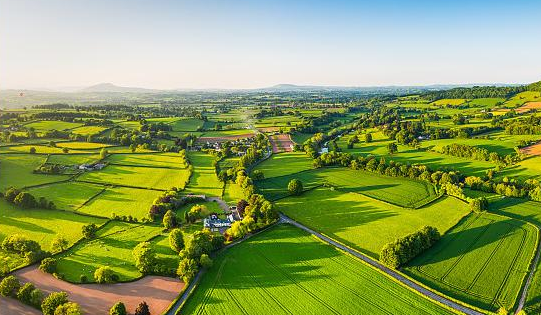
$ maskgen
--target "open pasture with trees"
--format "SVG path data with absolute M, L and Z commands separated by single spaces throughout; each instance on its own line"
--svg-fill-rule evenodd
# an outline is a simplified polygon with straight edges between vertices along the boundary
M 83 126 L 82 125 L 81 123 L 77 123 L 61 121 L 44 120 L 42 121 L 37 121 L 29 123 L 24 126 L 27 128 L 32 128 L 37 132 L 43 132 L 53 130 L 60 130 L 58 131 L 73 129 L 79 127 Z
M 141 272 L 136 268 L 132 252 L 135 247 L 140 243 L 151 239 L 161 234 L 162 228 L 158 226 L 143 225 L 120 222 L 111 222 L 98 231 L 95 239 L 79 244 L 70 249 L 57 258 L 57 272 L 64 279 L 70 282 L 77 283 L 81 283 L 82 275 L 88 280 L 83 282 L 95 282 L 94 275 L 96 269 L 103 266 L 107 266 L 111 268 L 114 274 L 118 275 L 120 281 L 127 281 L 136 279 L 142 276 Z
M 300 196 L 294 196 L 283 199 L 276 202 L 277 209 L 295 220 L 372 257 L 377 259 L 383 245 L 393 241 L 397 238 L 416 231 L 425 225 L 435 226 L 442 234 L 457 223 L 469 210 L 468 205 L 453 197 L 443 197 L 438 200 L 418 209 L 409 209 L 382 202 L 353 192 L 343 192 L 326 188 L 318 188 L 304 193 Z
M 254 170 L 258 170 L 262 172 L 265 178 L 269 178 L 282 176 L 291 174 L 306 170 L 313 169 L 313 163 L 312 159 L 307 156 L 304 152 L 288 152 L 286 153 L 275 154 L 271 156 L 271 157 L 257 165 Z
M 170 169 L 178 168 L 182 168 L 182 169 L 187 167 L 181 157 L 178 153 L 150 153 L 146 154 L 142 153 L 138 153 L 136 154 L 112 154 L 106 159 L 110 164 L 114 164 L 130 166 L 140 166 L 153 167 L 172 168 Z
M 535 252 L 539 232 L 536 227 L 525 222 L 505 217 L 484 213 L 486 214 L 472 214 L 463 220 L 430 249 L 410 262 L 409 266 L 405 268 L 406 273 L 428 285 L 448 295 L 478 307 L 494 311 L 502 306 L 507 309 L 511 309 L 514 305 Z
M 71 150 L 98 150 L 104 147 L 109 147 L 112 145 L 102 143 L 82 142 L 72 141 L 74 142 L 61 142 L 55 143 L 56 146 L 62 148 L 67 148 Z
M 57 209 L 75 211 L 84 205 L 87 201 L 103 191 L 104 187 L 87 183 L 71 182 L 64 182 L 60 183 L 55 183 L 32 188 L 28 190 L 30 193 L 38 199 L 42 197 L 54 202 Z
M 44 163 L 47 157 L 42 155 L 20 154 L 0 154 L 0 190 L 4 191 L 11 186 L 19 188 L 60 181 L 68 179 L 68 176 L 60 175 L 46 175 L 33 173 L 33 170 Z
M 193 167 L 193 173 L 192 173 L 188 184 L 186 187 L 186 194 L 203 195 L 214 197 L 218 197 L 222 195 L 223 183 L 218 180 L 213 163 L 215 159 L 213 156 L 202 152 L 188 152 L 187 158 Z
M 71 245 L 82 237 L 81 227 L 87 224 L 93 223 L 100 225 L 104 223 L 104 219 L 95 218 L 77 215 L 69 212 L 55 210 L 37 209 L 22 209 L 8 203 L 2 199 L 0 202 L 0 241 L 11 235 L 17 234 L 37 242 L 41 245 L 42 250 L 50 250 L 53 239 L 60 233 Z M 11 268 L 27 264 L 22 256 L 9 254 L 0 249 L 0 260 Z
M 365 313 L 376 314 L 382 313 L 399 314 L 453 314 L 447 310 L 409 290 L 359 261 L 313 238 L 304 232 L 293 227 L 282 225 L 274 228 L 226 251 L 218 256 L 212 268 L 206 273 L 196 290 L 178 314 L 220 313 L 235 314 L 295 314 L 318 313 L 353 314 Z

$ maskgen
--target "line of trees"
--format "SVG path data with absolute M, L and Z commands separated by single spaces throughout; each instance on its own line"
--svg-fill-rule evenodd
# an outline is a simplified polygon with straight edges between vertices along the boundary
M 425 226 L 418 231 L 414 232 L 385 245 L 380 252 L 380 262 L 391 268 L 397 268 L 405 264 L 420 254 L 428 249 L 439 240 L 441 236 L 437 228 L 429 226 Z
M 33 208 L 37 208 L 37 207 L 45 209 L 56 209 L 54 202 L 50 201 L 43 197 L 36 199 L 33 195 L 28 192 L 17 189 L 13 187 L 9 187 L 4 194 L 0 193 L 0 197 L 4 197 L 6 201 L 7 201 L 15 205 L 26 209 Z
M 441 148 L 441 153 L 444 154 L 453 156 L 470 158 L 476 160 L 485 161 L 489 161 L 499 163 L 511 164 L 518 161 L 521 158 L 517 155 L 507 155 L 503 157 L 496 152 L 489 152 L 487 149 L 463 144 L 455 143 L 451 143 L 453 144 L 446 145 Z

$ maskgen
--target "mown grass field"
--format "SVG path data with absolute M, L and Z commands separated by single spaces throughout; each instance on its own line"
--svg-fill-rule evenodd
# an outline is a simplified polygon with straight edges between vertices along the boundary
M 30 128 L 34 128 L 36 132 L 40 132 L 52 130 L 60 130 L 58 131 L 76 128 L 82 126 L 82 124 L 81 123 L 77 123 L 60 121 L 49 121 L 43 120 L 45 121 L 36 121 L 25 125 L 25 127 Z
M 293 227 L 281 225 L 272 229 L 224 252 L 215 260 L 214 265 L 203 277 L 198 287 L 178 314 L 417 314 L 452 314 L 451 312 L 418 295 L 357 260 L 315 239 L 304 232 Z
M 318 188 L 299 196 L 282 199 L 276 202 L 277 209 L 294 219 L 351 247 L 361 251 L 374 258 L 378 257 L 382 246 L 400 237 L 413 232 L 425 225 L 435 226 L 442 234 L 453 226 L 468 213 L 469 209 L 467 204 L 452 197 L 443 197 L 427 206 L 416 209 L 407 209 L 383 202 L 352 192 L 345 193 L 340 191 L 323 188 Z
M 214 197 L 218 197 L 222 195 L 223 183 L 220 182 L 215 174 L 215 170 L 213 165 L 214 157 L 203 152 L 189 152 L 187 157 L 193 167 L 193 173 L 185 190 L 187 194 L 204 195 Z
M 103 224 L 106 220 L 83 216 L 64 211 L 39 209 L 24 209 L 18 208 L 8 203 L 4 200 L 0 198 L 0 242 L 9 235 L 16 234 L 20 234 L 38 242 L 44 250 L 50 250 L 51 243 L 54 237 L 60 233 L 72 244 L 83 236 L 81 230 L 82 226 L 90 223 Z M 7 264 L 11 269 L 19 266 L 24 265 L 24 259 L 18 256 L 7 254 L 0 249 L 0 262 Z
M 93 126 L 81 126 L 83 127 L 79 127 L 72 130 L 73 133 L 85 136 L 94 135 L 96 135 L 104 131 L 104 130 L 108 129 L 107 127 Z
M 167 168 L 186 168 L 187 166 L 182 162 L 178 153 L 159 153 L 145 154 L 139 153 L 137 154 L 111 154 L 107 159 L 108 162 L 114 164 L 128 165 L 139 166 L 160 167 Z
M 112 145 L 100 143 L 84 142 L 79 142 L 75 141 L 73 142 L 60 142 L 56 143 L 56 146 L 62 148 L 66 147 L 66 148 L 70 149 L 81 150 L 98 150 L 104 147 L 109 147 Z
M 179 119 L 171 123 L 172 127 L 173 127 L 173 131 L 177 132 L 181 131 L 182 132 L 189 132 L 196 131 L 201 128 L 203 127 L 203 121 L 198 119 L 192 118 L 182 118 L 184 119 Z
M 494 311 L 502 306 L 510 310 L 514 305 L 534 254 L 538 234 L 538 230 L 534 226 L 518 220 L 486 213 L 484 214 L 472 214 L 462 221 L 430 249 L 412 261 L 406 269 L 406 273 L 443 293 L 481 308 Z
M 3 191 L 11 186 L 19 188 L 60 181 L 68 179 L 68 176 L 62 175 L 50 175 L 34 174 L 33 170 L 45 162 L 46 156 L 41 155 L 21 154 L 0 154 L 0 190 Z
M 421 181 L 394 177 L 390 177 L 369 172 L 344 168 L 324 168 L 318 169 L 310 170 L 288 175 L 265 179 L 257 182 L 257 186 L 260 192 L 272 200 L 285 197 L 290 194 L 287 188 L 289 182 L 293 179 L 299 179 L 303 184 L 304 189 L 308 190 L 321 185 L 332 186 L 342 192 L 353 192 L 361 194 L 390 203 L 404 207 L 415 208 L 420 206 L 437 197 L 434 188 L 431 184 Z
M 126 281 L 135 279 L 142 276 L 135 266 L 132 253 L 133 248 L 141 242 L 146 241 L 155 236 L 160 235 L 162 228 L 158 226 L 142 225 L 132 224 L 121 222 L 110 222 L 99 231 L 95 239 L 81 243 L 64 253 L 58 258 L 57 273 L 70 282 L 78 283 L 82 275 L 86 276 L 89 282 L 93 282 L 95 270 L 101 266 L 109 266 L 119 275 L 120 281 Z
M 248 129 L 233 129 L 231 130 L 226 130 L 208 131 L 202 132 L 204 133 L 200 136 L 203 137 L 219 137 L 238 136 L 244 136 L 249 137 L 253 135 L 254 133 L 252 130 Z
M 62 183 L 56 183 L 29 189 L 28 191 L 37 198 L 44 197 L 48 200 L 54 202 L 57 209 L 74 211 L 81 207 L 85 202 L 99 193 L 105 188 L 101 186 L 86 183 L 70 182 L 64 182 Z
M 9 146 L 1 147 L 0 153 L 30 153 L 31 148 L 34 148 L 36 150 L 35 153 L 40 154 L 63 154 L 62 148 L 58 147 L 52 147 L 45 145 L 37 145 L 25 145 Z M 78 152 L 79 153 L 86 153 L 86 151 L 72 150 L 72 153 Z
M 100 158 L 100 155 L 91 153 L 90 154 L 84 153 L 76 154 L 53 154 L 49 155 L 47 162 L 51 164 L 58 164 L 72 166 L 78 166 L 82 164 L 89 164 L 97 162 Z
M 188 170 L 184 169 L 151 168 L 149 167 L 129 166 L 110 165 L 99 171 L 95 171 L 87 172 L 78 177 L 78 180 L 104 184 L 108 184 L 146 188 L 167 190 L 173 187 L 183 188 L 188 178 Z
M 313 169 L 313 164 L 312 159 L 303 152 L 286 152 L 288 153 L 273 154 L 271 157 L 257 165 L 254 170 L 259 170 L 263 172 L 265 178 L 268 178 L 286 175 L 299 172 L 304 170 Z
M 110 217 L 114 213 L 120 216 L 131 216 L 140 220 L 141 219 L 148 217 L 149 210 L 153 202 L 158 196 L 162 194 L 160 191 L 143 189 L 138 189 L 122 187 L 115 187 L 113 188 L 108 188 L 94 198 L 90 200 L 83 206 L 77 209 L 78 212 L 105 217 Z

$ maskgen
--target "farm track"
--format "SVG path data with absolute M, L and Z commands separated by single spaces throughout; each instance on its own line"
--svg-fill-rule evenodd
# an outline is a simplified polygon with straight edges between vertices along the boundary
M 317 237 L 323 241 L 348 253 L 358 258 L 398 281 L 411 289 L 428 298 L 436 301 L 459 312 L 471 315 L 481 315 L 484 314 L 471 308 L 457 303 L 432 291 L 431 291 L 407 278 L 399 273 L 386 267 L 377 261 L 357 251 L 351 249 L 307 227 L 291 219 L 283 214 L 280 214 L 280 218 L 281 222 L 288 223 L 293 225 Z

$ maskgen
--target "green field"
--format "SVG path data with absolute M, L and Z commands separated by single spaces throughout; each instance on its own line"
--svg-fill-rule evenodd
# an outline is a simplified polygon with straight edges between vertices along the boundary
M 112 145 L 110 145 L 101 143 L 83 142 L 78 142 L 74 141 L 76 142 L 62 142 L 56 143 L 56 146 L 59 147 L 63 148 L 65 147 L 69 149 L 84 150 L 98 150 L 104 147 L 108 147 Z
M 444 233 L 458 222 L 469 210 L 468 205 L 452 197 L 444 197 L 424 207 L 417 209 L 407 209 L 389 204 L 352 192 L 346 193 L 325 188 L 318 188 L 297 197 L 289 197 L 276 202 L 277 209 L 294 219 L 347 245 L 363 252 L 372 257 L 377 258 L 382 247 L 397 238 L 413 232 L 425 225 L 437 227 L 440 233 Z
M 73 133 L 80 135 L 87 136 L 92 135 L 96 135 L 102 132 L 107 129 L 109 129 L 107 127 L 93 126 L 81 126 L 83 127 L 79 127 L 72 130 Z
M 183 164 L 178 153 L 165 153 L 145 154 L 141 154 L 111 154 L 107 159 L 108 162 L 114 164 L 137 166 L 161 167 L 166 168 L 186 168 L 186 165 Z
M 149 210 L 153 202 L 158 196 L 162 194 L 160 191 L 152 190 L 121 187 L 116 187 L 114 188 L 108 188 L 104 191 L 88 202 L 83 206 L 77 209 L 78 212 L 105 217 L 111 217 L 112 213 L 121 216 L 126 216 L 130 215 L 135 218 L 140 219 L 148 217 Z
M 99 193 L 105 188 L 101 186 L 84 183 L 72 182 L 64 182 L 66 183 L 51 184 L 29 189 L 29 192 L 37 198 L 41 197 L 45 197 L 46 199 L 55 203 L 57 209 L 74 211 L 81 207 L 85 202 Z
M 60 181 L 68 179 L 68 176 L 60 175 L 50 175 L 34 174 L 33 170 L 45 162 L 46 157 L 41 155 L 19 154 L 0 154 L 0 191 L 3 191 L 11 186 L 19 188 Z
M 77 245 L 60 256 L 58 260 L 57 273 L 70 282 L 80 282 L 80 277 L 83 275 L 87 277 L 88 281 L 93 281 L 94 271 L 101 266 L 109 266 L 119 275 L 120 281 L 126 281 L 133 280 L 142 276 L 134 264 L 132 252 L 133 248 L 141 242 L 146 241 L 158 235 L 160 235 L 162 228 L 157 226 L 141 225 L 132 224 L 121 222 L 111 222 L 98 231 L 97 238 Z
M 200 136 L 203 137 L 219 137 L 238 136 L 242 136 L 249 137 L 253 135 L 254 133 L 252 130 L 248 129 L 233 129 L 231 130 L 207 131 L 206 131 Z
M 203 127 L 203 121 L 198 119 L 192 118 L 182 118 L 182 119 L 175 120 L 177 121 L 171 123 L 172 127 L 173 127 L 173 131 L 178 132 L 189 132 L 196 131 Z
M 102 224 L 106 220 L 77 215 L 69 212 L 55 210 L 35 209 L 23 209 L 17 208 L 0 198 L 0 241 L 9 235 L 16 234 L 20 234 L 38 242 L 44 250 L 50 250 L 51 242 L 56 235 L 60 233 L 72 244 L 82 237 L 81 227 L 90 223 Z M 13 268 L 24 265 L 24 259 L 18 256 L 7 254 L 0 249 L 0 260 L 11 268 Z
M 304 170 L 313 169 L 313 164 L 312 159 L 303 152 L 290 152 L 286 153 L 274 154 L 271 157 L 257 165 L 254 170 L 259 170 L 263 172 L 265 178 L 268 178 L 286 175 L 299 172 Z
M 95 171 L 87 172 L 80 176 L 78 180 L 94 182 L 95 183 L 107 184 L 145 188 L 166 190 L 174 187 L 183 188 L 188 178 L 188 170 L 182 169 L 176 169 L 156 168 L 132 166 L 126 166 L 110 165 L 99 171 Z
M 187 157 L 194 169 L 189 182 L 185 189 L 187 194 L 204 195 L 212 197 L 218 197 L 222 195 L 223 183 L 219 181 L 215 173 L 215 170 L 213 166 L 214 157 L 203 152 L 189 152 Z
M 204 276 L 196 290 L 178 314 L 417 314 L 452 314 L 451 312 L 420 296 L 357 260 L 315 239 L 302 231 L 290 226 L 278 226 L 226 251 L 215 260 L 214 265 Z
M 533 256 L 538 236 L 538 231 L 534 226 L 518 220 L 489 214 L 472 214 L 463 220 L 430 249 L 412 261 L 406 269 L 406 273 L 443 293 L 481 308 L 494 311 L 502 306 L 510 310 L 514 305 Z
M 25 125 L 25 127 L 30 128 L 34 128 L 36 132 L 40 132 L 52 130 L 64 130 L 73 129 L 82 126 L 82 124 L 80 123 L 76 123 L 60 121 L 36 121 Z
M 91 164 L 97 162 L 100 158 L 99 154 L 87 154 L 79 153 L 77 154 L 53 154 L 49 155 L 47 162 L 51 164 L 72 165 Z

